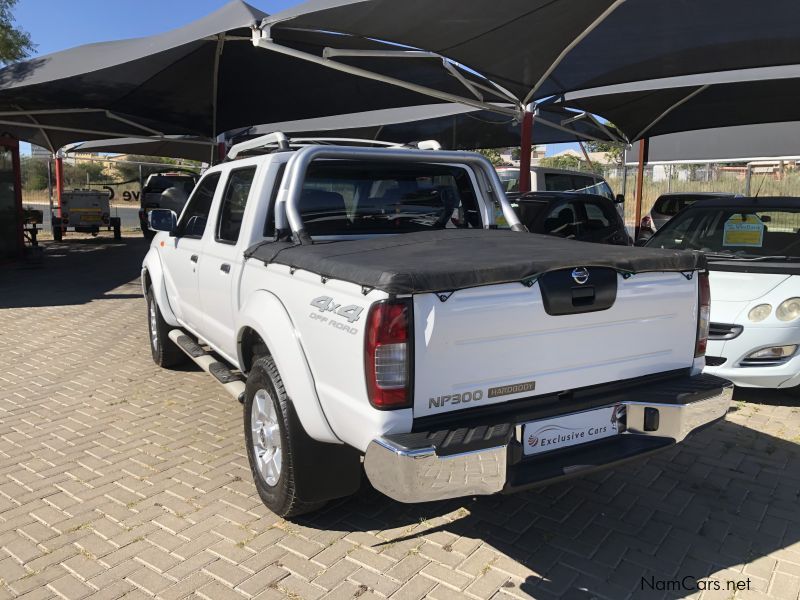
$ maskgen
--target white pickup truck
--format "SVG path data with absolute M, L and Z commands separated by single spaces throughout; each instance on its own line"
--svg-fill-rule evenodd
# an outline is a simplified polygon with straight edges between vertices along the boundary
M 276 151 L 217 165 L 203 175 L 179 218 L 165 209 L 150 212 L 150 227 L 157 232 L 142 269 L 153 359 L 166 368 L 188 355 L 244 403 L 244 436 L 256 487 L 265 504 L 280 516 L 298 515 L 358 490 L 364 470 L 372 486 L 398 501 L 415 502 L 519 490 L 670 447 L 698 429 L 725 417 L 732 390 L 728 381 L 702 373 L 708 322 L 708 289 L 703 257 L 697 253 L 589 244 L 526 233 L 506 200 L 493 166 L 478 154 L 411 149 L 308 145 L 292 151 L 278 135 L 279 147 Z M 513 230 L 499 230 L 493 221 L 499 211 Z

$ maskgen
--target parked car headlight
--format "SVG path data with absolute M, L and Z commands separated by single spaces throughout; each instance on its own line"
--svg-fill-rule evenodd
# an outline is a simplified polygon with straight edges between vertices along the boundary
M 800 298 L 794 297 L 786 300 L 779 305 L 776 311 L 777 318 L 782 321 L 791 321 L 800 317 Z
M 772 309 L 771 305 L 767 304 L 761 304 L 754 307 L 749 311 L 748 316 L 749 320 L 753 322 L 760 322 L 767 318 L 770 314 Z

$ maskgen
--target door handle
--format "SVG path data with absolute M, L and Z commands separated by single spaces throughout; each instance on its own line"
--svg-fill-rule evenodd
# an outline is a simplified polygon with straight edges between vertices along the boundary
M 220 270 L 225 273 L 227 274 L 230 272 L 231 266 L 230 264 L 226 263 L 222 263 L 220 266 Z
M 193 263 L 197 263 L 198 261 L 198 255 L 196 254 L 192 254 L 194 255 L 191 255 L 190 259 Z

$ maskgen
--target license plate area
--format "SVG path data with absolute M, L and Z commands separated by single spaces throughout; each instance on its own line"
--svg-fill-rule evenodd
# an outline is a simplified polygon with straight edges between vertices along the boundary
M 524 456 L 534 456 L 615 436 L 621 432 L 621 419 L 624 414 L 624 405 L 615 405 L 526 423 L 521 426 L 521 441 Z

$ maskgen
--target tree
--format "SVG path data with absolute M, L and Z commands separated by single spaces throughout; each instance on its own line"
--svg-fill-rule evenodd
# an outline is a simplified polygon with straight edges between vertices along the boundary
M 576 157 L 568 154 L 563 154 L 555 156 L 546 157 L 539 160 L 539 166 L 570 170 L 583 170 L 583 161 Z
M 481 154 L 487 158 L 493 165 L 498 166 L 503 164 L 503 161 L 498 150 L 494 149 L 479 149 L 475 151 Z
M 179 163 L 175 160 L 170 158 L 145 156 L 141 155 L 128 155 L 124 157 L 125 162 L 114 163 L 114 167 L 119 175 L 118 178 L 121 181 L 138 181 L 139 175 L 139 165 L 134 163 L 144 162 L 142 163 L 157 163 L 167 165 L 175 165 Z M 162 170 L 165 168 L 147 164 L 142 166 L 142 175 L 145 180 L 150 173 Z
M 18 0 L 0 0 L 0 62 L 7 64 L 28 57 L 35 47 L 31 40 L 30 35 L 25 31 L 16 27 L 13 16 L 12 11 Z
M 611 142 L 587 141 L 584 144 L 588 152 L 603 152 L 609 155 L 616 164 L 621 165 L 624 159 L 624 147 L 621 143 Z
M 47 166 L 47 160 L 27 156 L 21 158 L 21 177 L 23 190 L 41 190 L 47 188 L 48 175 Z
M 516 161 L 520 160 L 521 152 L 521 151 L 519 147 L 514 147 L 511 152 L 511 156 L 512 160 Z

